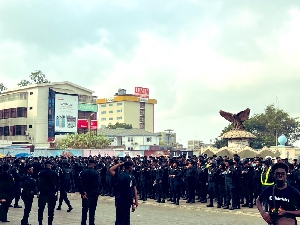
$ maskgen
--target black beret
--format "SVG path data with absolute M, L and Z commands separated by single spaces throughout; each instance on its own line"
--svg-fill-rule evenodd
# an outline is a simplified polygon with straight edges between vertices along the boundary
M 134 165 L 135 164 L 131 161 L 127 161 L 125 162 L 124 163 L 124 167 L 127 168 Z
M 285 169 L 286 172 L 288 172 L 288 165 L 284 163 L 280 162 L 275 164 L 272 166 L 272 171 L 273 173 L 279 168 Z
M 243 162 L 243 165 L 250 163 L 249 162 L 248 158 L 247 160 L 246 158 Z
M 52 165 L 52 162 L 48 160 L 47 161 L 46 160 L 44 164 L 46 165 L 48 164 Z
M 89 164 L 96 164 L 96 161 L 94 159 L 90 159 L 89 162 Z
M 6 163 L 2 165 L 2 170 L 4 171 L 8 171 L 10 167 L 9 164 Z
M 29 164 L 25 166 L 25 171 L 26 171 L 30 168 L 32 168 L 32 166 L 33 165 Z

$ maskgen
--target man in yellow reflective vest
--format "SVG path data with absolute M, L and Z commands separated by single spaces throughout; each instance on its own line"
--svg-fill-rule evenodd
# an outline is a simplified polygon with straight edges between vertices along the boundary
M 274 182 L 273 177 L 271 173 L 271 168 L 270 161 L 268 160 L 262 162 L 261 182 L 262 186 L 262 191 L 266 188 L 274 185 Z M 268 212 L 268 206 L 267 202 L 264 202 L 264 207 L 266 212 Z

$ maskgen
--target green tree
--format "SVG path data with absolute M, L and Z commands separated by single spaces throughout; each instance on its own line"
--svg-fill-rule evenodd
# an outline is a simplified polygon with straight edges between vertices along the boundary
M 114 129 L 121 128 L 128 129 L 132 129 L 132 125 L 131 124 L 121 123 L 117 122 L 115 125 L 109 124 L 108 124 L 106 128 L 109 129 Z
M 7 89 L 2 82 L 1 84 L 0 82 L 0 91 L 7 90 Z
M 268 105 L 265 109 L 264 113 L 256 114 L 254 115 L 245 122 L 246 131 L 247 131 L 255 135 L 257 138 L 250 141 L 250 146 L 255 149 L 260 149 L 265 146 L 269 147 L 271 146 L 275 146 L 277 141 L 276 138 L 276 132 L 278 137 L 283 134 L 287 137 L 288 141 L 287 145 L 292 145 L 295 141 L 300 140 L 300 123 L 298 117 L 293 118 L 286 112 L 281 109 L 277 109 L 274 105 Z M 219 138 L 217 138 L 214 146 L 219 148 L 228 145 L 227 140 L 223 140 Z M 229 126 L 225 127 L 222 131 L 221 135 L 227 132 L 233 128 L 231 124 Z
M 23 86 L 27 86 L 31 84 L 38 84 L 45 83 L 49 83 L 51 82 L 47 79 L 46 78 L 45 74 L 40 70 L 36 70 L 38 71 L 32 72 L 31 72 L 30 76 L 29 74 L 30 81 L 23 79 L 18 84 L 18 86 L 22 87 Z
M 215 142 L 213 146 L 213 147 L 220 148 L 227 146 L 228 146 L 228 141 L 227 139 L 223 139 L 219 137 L 217 138 L 215 138 Z M 229 131 L 233 129 L 234 128 L 233 124 L 230 124 L 224 128 L 221 133 L 220 136 Z
M 276 138 L 276 132 L 278 137 L 283 134 L 287 137 L 288 141 L 287 145 L 291 145 L 298 140 L 300 140 L 300 123 L 298 117 L 293 118 L 286 112 L 281 109 L 277 109 L 274 105 L 268 105 L 265 110 L 265 112 L 260 114 L 256 114 L 245 122 L 246 130 L 252 133 L 257 136 L 257 139 L 251 140 L 250 144 L 252 148 L 261 148 L 265 146 L 269 147 L 271 146 L 275 146 L 277 141 Z
M 62 139 L 60 143 L 58 143 L 56 147 L 62 149 L 88 149 L 86 148 L 95 149 L 102 149 L 110 145 L 111 141 L 105 136 L 97 134 L 91 133 L 86 133 L 80 134 L 76 133 L 74 134 L 70 134 L 66 135 L 66 137 Z

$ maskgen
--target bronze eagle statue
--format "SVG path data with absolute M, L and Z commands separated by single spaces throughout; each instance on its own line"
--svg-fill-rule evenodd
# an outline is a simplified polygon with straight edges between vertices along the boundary
M 239 130 L 245 130 L 245 125 L 244 127 L 243 122 L 249 119 L 250 109 L 248 108 L 236 114 L 229 113 L 224 111 L 220 110 L 219 114 L 227 120 L 233 123 L 234 127 L 234 129 Z

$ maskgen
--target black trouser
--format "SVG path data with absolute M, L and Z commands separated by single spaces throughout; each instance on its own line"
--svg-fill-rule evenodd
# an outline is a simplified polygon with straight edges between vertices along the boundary
M 15 195 L 15 201 L 14 205 L 17 206 L 19 202 L 21 195 L 21 185 L 20 184 L 16 184 L 15 187 L 15 191 L 14 189 Z
M 7 216 L 9 208 L 9 206 L 11 203 L 11 199 L 5 198 L 6 200 L 6 202 L 0 203 L 0 221 L 5 221 L 7 220 Z
M 243 182 L 243 197 L 244 195 L 246 202 L 245 200 L 245 204 L 249 205 L 253 205 L 253 198 L 254 186 L 253 182 Z
M 232 201 L 232 205 L 233 207 L 237 206 L 236 197 L 236 192 L 235 194 L 236 189 L 234 185 L 231 184 L 233 183 L 227 183 L 226 181 L 225 186 L 225 194 L 226 196 L 225 205 L 228 206 L 230 205 L 230 201 Z
M 212 204 L 213 206 L 213 201 L 216 195 L 216 183 L 214 182 L 209 182 L 208 185 L 208 192 L 211 206 Z
M 222 206 L 223 204 L 224 202 L 225 204 L 225 188 L 223 184 L 218 184 L 217 187 L 217 200 L 218 206 Z
M 86 225 L 87 215 L 88 211 L 89 213 L 89 225 L 95 225 L 95 215 L 98 199 L 98 197 L 92 197 L 94 198 L 89 197 L 88 199 L 82 199 L 82 214 L 81 225 Z
M 188 201 L 195 201 L 195 194 L 196 182 L 194 177 L 187 177 L 187 195 L 188 193 L 187 197 Z
M 27 225 L 28 223 L 29 216 L 32 208 L 33 198 L 34 196 L 32 195 L 30 196 L 22 197 L 22 199 L 24 203 L 24 210 L 23 219 L 21 220 L 21 224 L 23 225 Z
M 181 185 L 179 184 L 182 184 L 177 181 L 174 181 L 173 187 L 174 189 L 173 196 L 173 200 L 175 203 L 179 203 L 179 202 L 181 195 Z
M 141 199 L 143 200 L 147 200 L 148 191 L 148 187 L 149 185 L 147 181 L 143 180 L 141 182 Z
M 157 194 L 157 199 L 158 201 L 166 199 L 165 198 L 165 194 L 163 184 L 163 182 L 161 182 L 158 180 L 156 180 Z
M 42 224 L 43 218 L 43 214 L 46 204 L 48 204 L 48 225 L 52 225 L 52 224 L 54 217 L 54 212 L 57 199 L 57 196 L 53 195 L 48 196 L 40 195 L 39 194 L 38 205 L 38 220 L 40 224 Z
M 201 200 L 206 200 L 207 194 L 207 189 L 206 184 L 205 182 L 202 182 L 198 183 L 198 190 L 196 191 L 199 191 L 199 196 Z
M 129 204 L 120 204 L 116 203 L 116 218 L 115 225 L 130 225 L 130 211 L 131 205 Z
M 59 203 L 58 207 L 62 207 L 61 206 L 63 202 L 64 200 L 65 202 L 70 209 L 71 207 L 71 205 L 67 195 L 67 192 L 65 188 L 61 188 L 60 191 Z

